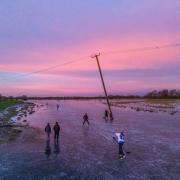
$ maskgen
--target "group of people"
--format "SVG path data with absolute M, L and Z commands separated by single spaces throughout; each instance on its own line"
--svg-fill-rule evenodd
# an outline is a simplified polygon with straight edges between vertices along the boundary
M 54 137 L 55 143 L 59 144 L 58 143 L 60 130 L 60 124 L 59 126 L 58 122 L 56 122 L 53 128 L 54 130 Z M 49 123 L 48 123 L 45 128 L 45 131 L 47 135 L 48 141 L 50 139 L 51 129 L 51 127 Z
M 114 136 L 113 139 L 118 143 L 119 147 L 119 153 L 120 159 L 124 159 L 125 158 L 125 154 L 123 150 L 123 146 L 125 142 L 124 130 L 123 132 L 122 130 L 121 133 L 116 133 L 115 135 L 117 136 L 117 140 Z M 86 122 L 89 126 L 90 122 L 89 124 L 89 118 L 87 113 L 85 113 L 83 117 L 83 126 Z M 110 119 L 110 121 L 112 117 L 111 113 L 108 112 L 108 110 L 105 110 L 104 115 L 105 115 L 104 118 L 106 120 Z
M 60 106 L 58 103 L 56 106 L 57 112 L 59 110 Z M 46 105 L 47 109 L 49 105 L 47 101 Z
M 104 113 L 104 119 L 106 120 L 110 119 L 111 121 L 113 119 L 112 114 L 106 109 Z M 83 126 L 86 122 L 89 126 L 90 125 L 89 118 L 87 113 L 85 113 L 83 117 Z
M 125 158 L 125 154 L 123 150 L 123 146 L 125 142 L 125 140 L 124 131 L 122 131 L 119 133 L 114 134 L 118 137 L 117 138 L 113 137 L 114 140 L 118 143 L 119 147 L 119 153 L 120 159 L 124 159 Z M 60 128 L 60 124 L 59 126 L 58 122 L 56 122 L 53 128 L 54 130 L 54 136 L 55 144 L 58 144 L 59 138 Z M 51 129 L 51 127 L 49 123 L 48 123 L 45 128 L 45 131 L 47 135 L 47 138 L 50 139 Z M 89 124 L 89 118 L 87 113 L 85 113 L 83 117 L 83 126 L 86 122 L 89 126 L 90 122 Z M 106 120 L 109 116 L 109 113 L 106 109 L 105 111 L 105 118 Z

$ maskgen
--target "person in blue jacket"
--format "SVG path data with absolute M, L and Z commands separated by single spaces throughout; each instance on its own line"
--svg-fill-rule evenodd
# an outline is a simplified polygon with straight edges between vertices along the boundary
M 122 130 L 121 133 L 116 133 L 117 139 L 117 141 L 119 145 L 119 154 L 121 159 L 125 158 L 125 155 L 123 150 L 123 146 L 125 142 L 125 138 L 124 133 Z

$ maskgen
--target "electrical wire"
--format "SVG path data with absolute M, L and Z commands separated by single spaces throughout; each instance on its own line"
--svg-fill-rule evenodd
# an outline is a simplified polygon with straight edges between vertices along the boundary
M 115 54 L 122 53 L 134 52 L 149 51 L 162 49 L 167 48 L 176 48 L 180 46 L 180 43 L 175 43 L 173 44 L 169 44 L 158 46 L 144 47 L 140 48 L 128 49 L 120 50 L 104 52 L 100 53 L 103 55 Z
M 48 71 L 52 69 L 56 69 L 56 68 L 64 66 L 78 62 L 83 61 L 84 59 L 89 57 L 90 56 L 86 56 L 79 58 L 75 60 L 72 60 L 64 63 L 53 65 L 55 66 L 51 66 L 47 68 L 46 68 L 31 72 L 27 73 L 25 73 L 12 77 L 14 78 L 18 78 L 28 76 L 35 74 L 38 74 L 39 73 Z M 0 80 L 10 80 L 7 78 L 0 78 Z M 4 72 L 5 73 L 12 73 L 10 72 L 6 72 L 8 71 Z
M 172 44 L 168 44 L 157 46 L 143 47 L 139 48 L 129 49 L 110 51 L 101 52 L 101 55 L 107 55 L 123 53 L 134 52 L 149 51 L 162 49 L 167 48 L 176 48 L 180 46 L 180 43 L 174 43 Z M 13 76 L 13 79 L 16 78 L 24 77 L 48 71 L 54 69 L 71 64 L 81 61 L 83 61 L 87 58 L 90 58 L 90 56 L 83 56 L 85 57 L 81 57 L 75 60 L 72 60 L 64 63 L 58 64 L 45 68 L 35 71 L 27 73 L 22 74 L 15 76 Z M 0 78 L 0 80 L 9 80 L 9 78 Z M 5 73 L 12 73 L 7 71 L 6 71 Z

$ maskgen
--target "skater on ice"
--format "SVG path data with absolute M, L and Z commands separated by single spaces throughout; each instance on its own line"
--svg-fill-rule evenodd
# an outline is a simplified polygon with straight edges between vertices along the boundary
M 51 129 L 51 127 L 49 123 L 48 123 L 45 128 L 45 133 L 47 134 L 47 138 L 50 139 Z
M 59 137 L 60 127 L 57 121 L 54 126 L 54 139 L 56 144 L 58 144 Z
M 113 137 L 114 141 L 115 139 L 118 144 L 119 146 L 119 153 L 120 159 L 126 158 L 125 157 L 125 155 L 123 150 L 123 146 L 125 142 L 125 140 L 124 131 L 121 131 L 121 133 L 117 133 L 115 134 L 117 137 L 117 141 L 115 137 Z
M 89 118 L 86 112 L 84 116 L 83 117 L 83 121 L 84 119 L 83 124 L 83 126 L 86 122 L 89 126 L 90 122 L 89 124 Z
M 109 114 L 108 110 L 106 109 L 104 113 L 104 119 L 107 120 L 108 120 Z

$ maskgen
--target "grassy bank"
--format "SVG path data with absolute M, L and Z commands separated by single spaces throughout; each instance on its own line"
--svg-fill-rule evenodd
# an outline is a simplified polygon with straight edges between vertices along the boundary
M 0 111 L 2 111 L 8 107 L 10 107 L 14 105 L 23 104 L 23 101 L 19 100 L 0 100 Z
M 19 121 L 20 120 L 28 115 L 33 112 L 33 109 L 35 105 L 31 103 L 20 101 L 22 100 L 1 100 L 0 103 L 0 141 L 0 145 L 3 143 L 8 143 L 14 140 L 19 136 L 26 126 L 26 124 L 22 124 L 22 122 L 14 123 L 12 123 L 11 118 L 13 117 L 17 117 Z M 16 105 L 22 105 L 20 109 L 19 108 L 18 110 Z M 6 111 L 5 113 L 5 110 L 7 108 L 8 108 Z

